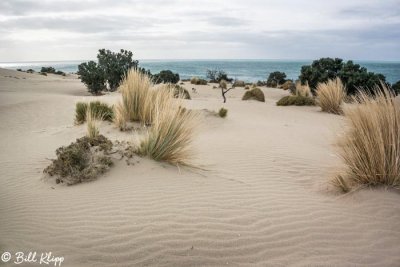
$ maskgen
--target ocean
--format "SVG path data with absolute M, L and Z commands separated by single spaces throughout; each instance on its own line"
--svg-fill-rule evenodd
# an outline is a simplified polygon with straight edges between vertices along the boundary
M 139 65 L 151 71 L 151 73 L 157 73 L 162 70 L 170 70 L 179 73 L 181 79 L 187 79 L 193 76 L 205 77 L 207 69 L 221 69 L 228 73 L 228 76 L 234 78 L 249 82 L 253 82 L 259 80 L 266 80 L 269 73 L 276 71 L 284 71 L 289 79 L 297 79 L 300 73 L 301 66 L 311 64 L 312 60 L 291 61 L 287 60 L 139 60 Z M 80 63 L 85 62 L 85 60 L 79 61 L 53 61 L 31 62 L 16 62 L 0 63 L 0 67 L 4 68 L 15 69 L 19 68 L 26 70 L 30 68 L 39 71 L 42 66 L 51 66 L 57 69 L 68 73 L 72 72 L 76 72 Z M 385 75 L 388 82 L 393 83 L 400 80 L 400 62 L 357 61 L 353 61 L 373 72 Z

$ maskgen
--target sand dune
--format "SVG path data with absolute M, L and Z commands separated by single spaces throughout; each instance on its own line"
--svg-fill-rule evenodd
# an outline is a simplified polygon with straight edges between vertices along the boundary
M 88 96 L 84 87 L 75 76 L 60 77 L 55 75 L 43 76 L 0 69 L 0 252 L 35 251 L 49 251 L 66 259 L 62 266 L 338 266 L 400 266 L 400 215 L 399 194 L 382 189 L 361 191 L 344 197 L 336 194 L 329 188 L 329 177 L 342 165 L 335 154 L 335 136 L 341 132 L 345 122 L 344 117 L 320 112 L 317 107 L 277 107 L 274 102 L 288 93 L 278 89 L 263 88 L 267 103 L 240 100 L 245 90 L 240 87 L 230 91 L 225 106 L 229 111 L 227 119 L 205 116 L 200 132 L 194 143 L 197 164 L 206 167 L 206 171 L 191 171 L 137 157 L 132 165 L 116 160 L 116 166 L 94 182 L 67 187 L 45 179 L 42 171 L 54 157 L 56 148 L 68 144 L 85 133 L 85 125 L 73 126 L 74 104 L 78 101 L 96 99 L 114 104 L 119 93 L 113 93 L 98 97 Z M 196 86 L 197 92 L 187 104 L 190 108 L 216 110 L 223 106 L 220 91 L 209 86 L 184 85 L 188 90 Z M 110 123 L 102 123 L 100 132 L 112 139 L 130 139 L 133 134 L 119 133 Z

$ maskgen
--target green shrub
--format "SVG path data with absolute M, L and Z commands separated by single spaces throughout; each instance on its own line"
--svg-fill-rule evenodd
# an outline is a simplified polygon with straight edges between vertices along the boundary
M 59 70 L 54 73 L 57 75 L 58 75 L 67 76 L 65 75 L 67 74 L 62 71 Z
M 36 72 L 32 69 L 29 69 L 25 72 L 29 73 L 33 73 Z
M 215 69 L 211 70 L 209 68 L 206 72 L 206 76 L 210 81 L 210 82 L 214 83 L 218 83 L 222 80 L 229 81 L 227 82 L 231 82 L 234 80 L 231 78 L 229 78 L 226 72 L 222 70 Z
M 51 161 L 53 162 L 43 171 L 51 176 L 57 176 L 56 183 L 65 183 L 68 185 L 94 180 L 99 175 L 107 171 L 112 164 L 111 158 L 108 156 L 108 152 L 112 149 L 112 142 L 102 135 L 99 135 L 93 138 L 83 137 L 76 140 L 76 141 L 65 147 L 61 147 L 56 150 L 56 154 L 57 158 Z
M 266 85 L 269 87 L 273 87 L 274 88 L 281 84 L 285 83 L 286 81 L 286 74 L 283 72 L 276 71 L 271 73 L 270 73 L 268 77 Z
M 396 82 L 397 83 L 392 84 L 391 88 L 394 92 L 396 95 L 400 94 L 400 80 Z
M 89 62 L 78 65 L 78 71 L 77 73 L 82 82 L 87 86 L 89 92 L 96 95 L 100 94 L 101 91 L 106 89 L 106 84 L 105 74 L 103 70 L 97 63 L 93 61 L 89 61 Z
M 42 67 L 40 72 L 45 73 L 50 73 L 55 74 L 56 72 L 55 68 L 53 67 Z
M 310 97 L 306 97 L 301 95 L 289 95 L 291 96 L 286 96 L 280 99 L 277 103 L 278 106 L 288 106 L 292 105 L 301 106 L 311 106 L 315 105 L 315 103 L 314 99 Z
M 173 73 L 172 71 L 168 70 L 162 70 L 160 73 L 156 74 L 153 75 L 153 81 L 158 84 L 159 83 L 169 83 L 176 84 L 178 81 L 179 83 L 180 78 L 178 73 Z
M 221 108 L 218 113 L 218 114 L 221 118 L 225 118 L 227 116 L 228 110 L 224 108 Z
M 245 92 L 244 97 L 243 95 L 242 100 L 252 100 L 250 99 L 256 100 L 261 102 L 265 102 L 265 98 L 264 94 L 262 90 L 258 88 L 254 88 L 250 90 Z
M 97 118 L 100 118 L 106 121 L 112 121 L 114 116 L 114 114 L 113 107 L 111 107 L 106 104 L 99 101 L 93 101 L 89 103 L 93 116 Z M 87 110 L 88 104 L 84 102 L 78 102 L 76 103 L 75 116 L 75 123 L 77 124 L 81 124 L 85 122 L 86 120 Z
M 130 68 L 138 68 L 138 61 L 133 59 L 133 53 L 127 50 L 121 49 L 119 53 L 116 53 L 109 50 L 100 49 L 97 56 L 98 62 L 99 67 L 104 70 L 105 79 L 109 86 L 109 91 L 115 91 L 124 77 L 127 73 Z
M 40 75 L 47 76 L 47 73 L 45 72 L 40 72 Z
M 326 82 L 330 79 L 332 80 L 339 76 L 347 90 L 347 94 L 353 95 L 357 92 L 358 88 L 376 88 L 376 86 L 386 82 L 385 76 L 381 74 L 376 74 L 372 72 L 368 72 L 366 68 L 354 63 L 351 61 L 343 62 L 343 60 L 339 58 L 331 59 L 333 58 L 323 58 L 314 61 L 311 65 L 302 66 L 299 78 L 303 84 L 308 83 L 314 94 L 318 83 Z

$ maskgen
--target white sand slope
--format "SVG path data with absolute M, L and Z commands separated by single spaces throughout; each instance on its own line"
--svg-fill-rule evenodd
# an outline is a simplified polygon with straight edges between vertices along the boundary
M 73 126 L 74 102 L 96 99 L 114 104 L 119 95 L 115 93 L 99 97 L 87 96 L 84 86 L 75 77 L 43 76 L 0 69 L 0 252 L 34 251 L 41 252 L 49 251 L 65 258 L 63 266 L 279 266 L 400 266 L 400 194 L 382 189 L 365 190 L 343 197 L 329 190 L 329 178 L 341 164 L 334 152 L 335 135 L 340 133 L 345 121 L 343 117 L 320 112 L 317 107 L 276 107 L 275 102 L 287 92 L 276 89 L 262 88 L 266 95 L 266 103 L 251 101 L 240 101 L 245 89 L 237 88 L 228 92 L 228 102 L 223 105 L 219 90 L 206 86 L 196 86 L 197 92 L 187 104 L 191 108 L 216 110 L 223 106 L 230 110 L 226 119 L 206 116 L 201 130 L 194 143 L 197 154 L 196 162 L 207 167 L 208 171 L 178 170 L 175 166 L 137 157 L 134 165 L 128 165 L 123 161 L 116 161 L 116 167 L 94 182 L 68 187 L 44 180 L 42 171 L 54 157 L 56 148 L 68 144 L 85 133 L 85 126 Z M 112 139 L 122 135 L 111 125 L 103 122 L 101 132 Z M 185 84 L 190 92 L 193 85 Z

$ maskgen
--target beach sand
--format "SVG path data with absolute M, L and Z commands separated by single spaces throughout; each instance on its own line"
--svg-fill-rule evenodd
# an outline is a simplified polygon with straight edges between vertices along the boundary
M 194 142 L 195 162 L 207 170 L 191 170 L 136 157 L 133 165 L 127 165 L 124 160 L 115 160 L 115 166 L 95 181 L 73 186 L 56 185 L 54 181 L 46 179 L 42 172 L 55 156 L 55 150 L 85 135 L 85 125 L 74 126 L 74 108 L 77 101 L 99 100 L 112 104 L 121 96 L 116 92 L 97 97 L 90 96 L 76 76 L 39 75 L 0 69 L 0 252 L 50 252 L 54 255 L 65 257 L 61 266 L 284 266 L 400 266 L 400 215 L 399 194 L 385 189 L 367 189 L 343 196 L 332 190 L 329 180 L 342 165 L 335 153 L 335 141 L 345 125 L 345 117 L 320 112 L 318 107 L 277 107 L 276 101 L 289 93 L 279 89 L 262 88 L 266 96 L 266 103 L 240 100 L 245 91 L 242 87 L 231 90 L 227 95 L 227 103 L 223 104 L 219 89 L 212 89 L 211 85 L 203 86 L 183 85 L 191 92 L 192 100 L 185 101 L 189 108 L 217 110 L 223 106 L 228 109 L 228 117 L 224 119 L 213 116 L 205 116 Z M 134 134 L 120 133 L 111 123 L 102 122 L 100 132 L 111 139 L 124 138 L 129 140 Z M 191 87 L 197 88 L 197 93 L 192 93 Z

